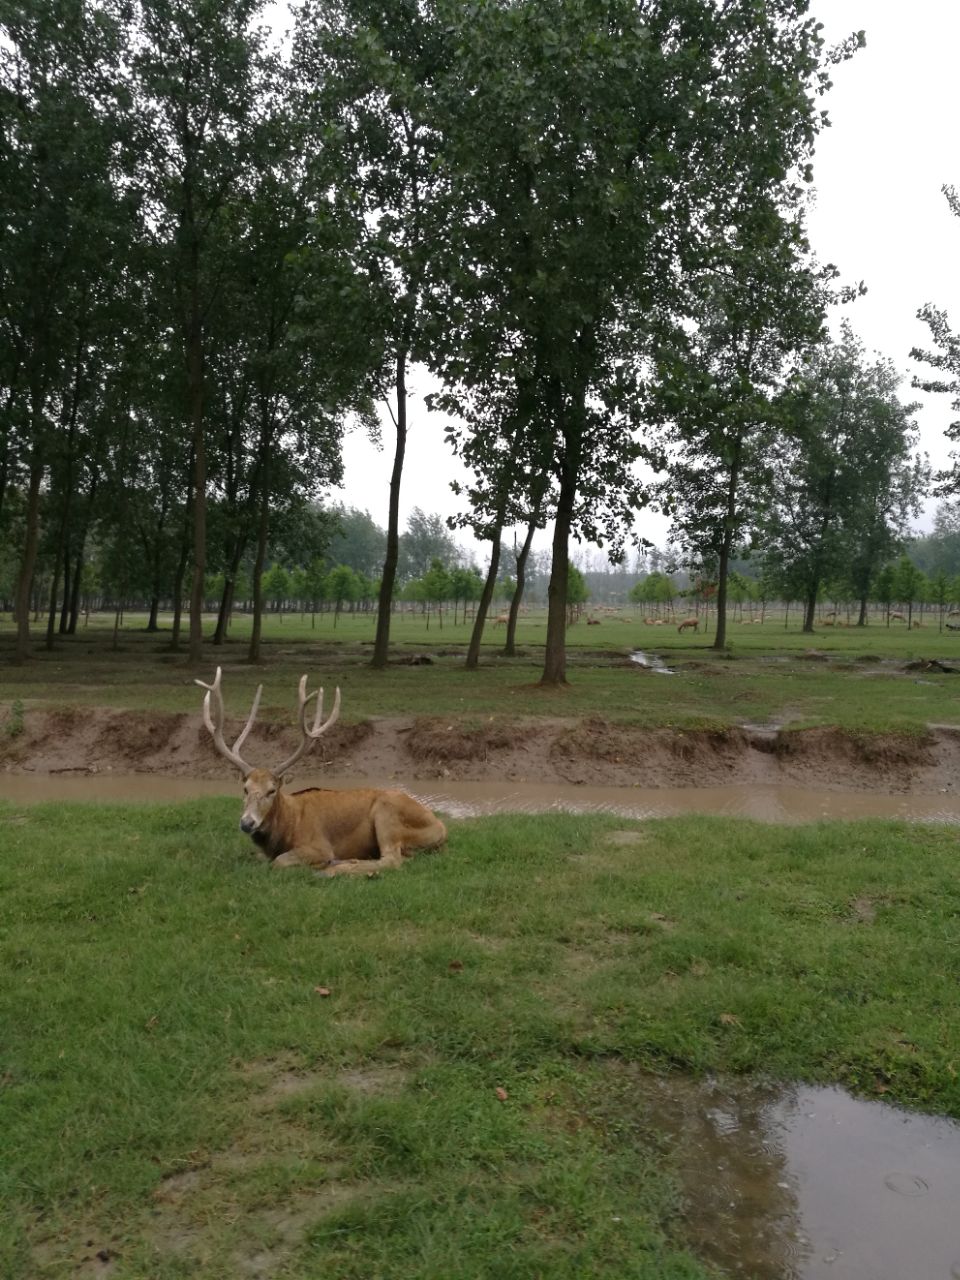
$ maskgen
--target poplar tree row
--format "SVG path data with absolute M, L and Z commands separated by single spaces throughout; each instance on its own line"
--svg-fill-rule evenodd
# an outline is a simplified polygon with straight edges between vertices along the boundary
M 754 447 L 775 401 L 781 412 L 820 333 L 836 273 L 812 262 L 803 227 L 805 191 L 831 64 L 850 55 L 859 36 L 828 52 L 803 0 L 609 0 L 305 0 L 295 12 L 290 48 L 278 52 L 260 0 L 18 0 L 0 11 L 0 525 L 17 558 L 17 659 L 29 655 L 29 601 L 39 559 L 52 566 L 47 638 L 73 627 L 88 538 L 110 544 L 116 581 L 149 568 L 156 598 L 174 601 L 173 645 L 180 643 L 180 601 L 189 596 L 189 659 L 201 659 L 203 591 L 209 571 L 225 575 L 215 642 L 222 640 L 240 565 L 252 553 L 256 658 L 268 544 L 279 523 L 341 474 L 341 432 L 356 417 L 374 429 L 373 405 L 389 401 L 394 459 L 373 665 L 386 665 L 399 551 L 399 515 L 411 366 L 426 366 L 438 380 L 448 439 L 476 478 L 465 487 L 462 521 L 497 552 L 505 530 L 554 526 L 544 683 L 564 682 L 570 538 L 588 539 L 619 553 L 637 511 L 653 498 L 636 464 L 703 459 L 672 477 L 676 508 L 713 512 L 721 584 L 741 532 L 754 470 L 770 465 Z M 801 391 L 791 410 L 795 423 L 816 416 Z M 497 574 L 495 563 L 477 608 L 481 628 Z M 215 511 L 217 562 L 210 559 L 209 512 Z

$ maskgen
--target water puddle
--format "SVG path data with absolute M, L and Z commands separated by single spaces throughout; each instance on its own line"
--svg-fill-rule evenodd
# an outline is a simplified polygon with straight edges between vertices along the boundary
M 631 653 L 631 660 L 635 663 L 650 670 L 660 674 L 675 674 L 674 670 L 666 665 L 662 658 L 657 655 L 649 653 L 645 651 L 638 650 Z
M 685 1196 L 685 1231 L 692 1249 L 730 1274 L 755 1280 L 952 1280 L 960 1278 L 960 1126 L 946 1119 L 907 1113 L 883 1103 L 856 1099 L 838 1088 L 795 1087 L 785 1091 L 753 1084 L 645 1078 L 636 1082 L 647 1128 L 663 1146 L 682 1180 Z
M 960 824 L 960 796 L 941 794 L 895 794 L 879 792 L 851 792 L 770 784 L 742 784 L 705 787 L 657 788 L 599 786 L 584 784 L 446 780 L 439 781 L 411 781 L 402 787 L 429 806 L 454 818 L 472 818 L 507 813 L 538 813 L 609 814 L 629 819 L 672 817 L 694 814 L 744 818 L 779 823 L 876 818 Z M 233 779 L 206 780 L 149 774 L 124 775 L 105 772 L 91 775 L 24 773 L 0 773 L 0 799 L 17 803 L 173 803 L 215 796 L 239 797 L 240 787 Z M 343 789 L 401 786 L 395 779 L 335 778 L 298 779 L 298 786 L 321 785 Z

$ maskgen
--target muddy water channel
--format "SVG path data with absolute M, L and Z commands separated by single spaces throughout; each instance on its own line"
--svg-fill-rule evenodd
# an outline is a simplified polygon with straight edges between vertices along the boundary
M 649 1081 L 642 1087 L 645 1127 L 663 1146 L 684 1185 L 686 1232 L 692 1248 L 731 1275 L 760 1280 L 960 1280 L 960 1126 L 946 1120 L 906 1113 L 879 1102 L 857 1100 L 839 1089 L 799 1087 L 785 1091 L 753 1085 L 666 1079 Z
M 437 810 L 457 819 L 504 813 L 605 813 L 636 819 L 702 814 L 791 823 L 808 821 L 883 818 L 960 824 L 960 796 L 940 794 L 900 794 L 842 791 L 771 784 L 745 784 L 708 787 L 654 788 L 482 781 L 434 780 L 410 783 L 403 788 Z M 229 779 L 209 780 L 146 774 L 126 775 L 115 773 L 80 774 L 0 773 L 0 799 L 19 803 L 106 802 L 170 803 L 212 796 L 239 796 L 239 784 Z M 398 785 L 394 780 L 338 777 L 332 785 L 341 788 Z M 324 785 L 324 779 L 304 777 L 293 786 Z

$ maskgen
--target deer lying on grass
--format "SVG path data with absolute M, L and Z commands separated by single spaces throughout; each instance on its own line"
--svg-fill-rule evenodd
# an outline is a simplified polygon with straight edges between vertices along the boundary
M 445 843 L 446 828 L 428 809 L 402 791 L 377 789 L 333 790 L 310 788 L 291 793 L 283 792 L 284 775 L 339 718 L 340 692 L 338 687 L 330 716 L 323 722 L 323 691 L 306 692 L 307 675 L 302 676 L 299 685 L 298 719 L 303 738 L 296 750 L 273 771 L 252 767 L 238 754 L 253 726 L 263 689 L 259 685 L 246 724 L 231 749 L 224 740 L 224 705 L 221 690 L 221 670 L 218 666 L 213 684 L 194 681 L 207 691 L 203 703 L 203 719 L 217 749 L 243 776 L 244 807 L 239 828 L 251 836 L 261 853 L 276 867 L 307 865 L 328 876 L 343 874 L 370 874 L 379 869 L 401 867 L 403 858 L 417 849 L 434 849 Z M 312 727 L 307 726 L 308 703 L 317 697 L 317 705 Z
M 697 633 L 699 629 L 699 618 L 692 616 L 682 620 L 678 627 L 678 634 L 682 634 L 686 628 L 691 627 Z

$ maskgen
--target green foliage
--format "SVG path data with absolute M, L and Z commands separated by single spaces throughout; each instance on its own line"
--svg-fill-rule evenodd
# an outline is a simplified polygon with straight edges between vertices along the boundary
M 400 577 L 425 578 L 436 562 L 446 569 L 451 568 L 459 555 L 459 550 L 442 517 L 425 513 L 418 507 L 414 507 L 408 518 L 406 529 L 400 539 Z
M 636 603 L 671 604 L 677 595 L 677 589 L 672 579 L 669 575 L 658 570 L 654 570 L 634 586 L 629 593 L 631 601 Z
M 23 734 L 25 727 L 24 717 L 25 711 L 23 701 L 17 697 L 11 704 L 9 712 L 4 725 L 4 734 L 9 739 L 15 739 Z
M 422 581 L 423 598 L 432 603 L 439 604 L 450 598 L 452 591 L 452 585 L 451 576 L 438 558 L 434 558 L 427 573 L 423 576 Z
M 893 591 L 895 599 L 905 605 L 910 605 L 923 598 L 926 580 L 924 575 L 911 560 L 904 554 L 897 562 L 894 569 Z
M 589 591 L 583 574 L 576 566 L 570 565 L 568 572 L 566 602 L 568 606 L 579 606 L 585 603 L 589 597 Z
M 339 615 L 344 604 L 355 601 L 359 598 L 361 586 L 360 580 L 352 568 L 346 565 L 336 565 L 328 574 L 325 581 L 325 592 L 328 598 L 335 602 L 335 618 L 339 621 Z
M 263 583 L 263 591 L 266 598 L 273 602 L 275 609 L 279 609 L 290 596 L 291 592 L 290 574 L 280 565 L 275 562 L 264 576 Z
M 887 360 L 868 362 L 862 345 L 846 324 L 839 343 L 825 345 L 780 400 L 779 408 L 787 428 L 778 443 L 774 474 L 776 495 L 767 517 L 759 521 L 757 536 L 766 569 L 784 595 L 805 601 L 808 627 L 812 626 L 812 608 L 824 583 L 847 577 L 857 598 L 866 600 L 873 575 L 903 537 L 908 516 L 917 509 L 926 466 L 911 455 L 916 442 L 912 413 L 915 406 L 901 404 L 897 397 L 898 376 Z

